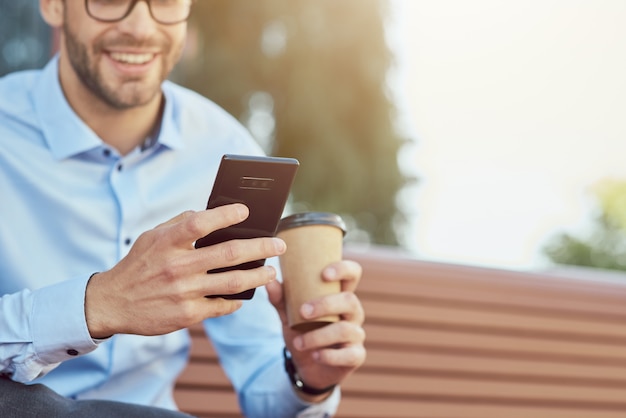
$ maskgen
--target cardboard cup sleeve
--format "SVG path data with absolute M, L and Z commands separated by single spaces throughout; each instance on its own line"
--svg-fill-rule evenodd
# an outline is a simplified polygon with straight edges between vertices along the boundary
M 339 320 L 338 316 L 326 316 L 310 321 L 301 317 L 300 308 L 304 303 L 320 297 L 340 292 L 340 282 L 327 282 L 322 279 L 322 270 L 331 263 L 342 260 L 343 237 L 346 230 L 343 220 L 337 215 L 329 213 L 315 212 L 308 212 L 289 216 L 281 220 L 277 229 L 277 236 L 284 240 L 287 246 L 286 252 L 280 256 L 280 260 L 287 311 L 288 324 L 292 329 L 306 332 Z

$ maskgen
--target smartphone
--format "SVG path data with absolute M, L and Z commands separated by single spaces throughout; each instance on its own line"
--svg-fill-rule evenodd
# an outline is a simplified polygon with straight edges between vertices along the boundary
M 214 184 L 207 205 L 207 209 L 233 203 L 244 203 L 249 209 L 249 217 L 242 222 L 214 232 L 196 241 L 195 247 L 199 248 L 235 239 L 244 239 L 274 236 L 288 198 L 299 163 L 297 159 L 290 158 L 249 156 L 226 154 L 222 158 Z M 264 265 L 266 259 L 261 259 L 230 267 L 208 270 L 208 274 L 238 269 L 252 269 Z M 229 295 L 207 295 L 207 297 L 221 297 L 227 299 L 251 299 L 255 292 L 254 288 L 237 294 Z

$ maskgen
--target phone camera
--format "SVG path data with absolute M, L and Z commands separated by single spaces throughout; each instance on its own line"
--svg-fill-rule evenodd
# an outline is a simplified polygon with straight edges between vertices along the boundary
M 261 190 L 271 190 L 274 180 L 275 179 L 268 178 L 246 177 L 241 177 L 240 180 L 240 188 L 244 189 Z

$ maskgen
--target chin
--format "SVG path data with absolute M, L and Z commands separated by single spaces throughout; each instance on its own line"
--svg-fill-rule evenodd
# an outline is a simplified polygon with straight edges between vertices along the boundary
M 105 93 L 103 99 L 112 107 L 118 109 L 126 109 L 144 106 L 149 104 L 161 93 L 161 83 L 155 84 L 152 83 L 148 86 L 143 83 L 134 83 L 126 83 L 118 88 L 106 89 L 108 93 Z

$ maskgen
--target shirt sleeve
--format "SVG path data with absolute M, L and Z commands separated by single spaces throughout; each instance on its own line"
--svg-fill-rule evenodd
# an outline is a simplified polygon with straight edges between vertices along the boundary
M 28 382 L 46 374 L 64 361 L 90 352 L 97 348 L 97 343 L 91 338 L 86 323 L 84 307 L 85 293 L 88 277 L 66 281 L 32 291 L 27 289 L 16 293 L 0 296 L 0 373 L 11 376 L 14 381 Z
M 295 417 L 312 418 L 330 417 L 334 415 L 338 407 L 340 399 L 340 391 L 337 387 L 334 393 L 324 401 L 318 404 L 307 403 L 297 396 L 285 371 L 283 353 L 284 341 L 280 321 L 277 313 L 269 301 L 265 287 L 259 287 L 252 300 L 244 301 L 242 308 L 231 315 L 205 320 L 205 328 L 218 354 L 222 365 L 237 392 L 240 405 L 245 416 L 251 418 L 291 418 Z M 278 269 L 275 259 L 270 259 L 267 264 L 272 264 Z

